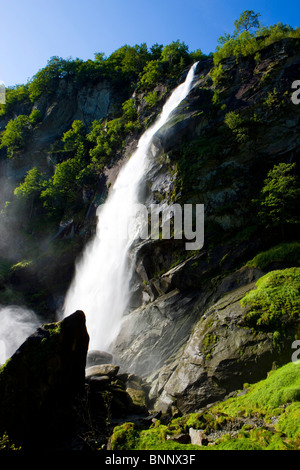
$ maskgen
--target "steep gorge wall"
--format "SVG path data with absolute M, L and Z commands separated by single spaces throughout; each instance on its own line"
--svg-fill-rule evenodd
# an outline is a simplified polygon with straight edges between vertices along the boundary
M 205 245 L 198 253 L 188 253 L 180 240 L 146 240 L 132 248 L 132 256 L 136 262 L 136 274 L 132 282 L 132 298 L 129 310 L 124 317 L 121 332 L 114 345 L 114 359 L 123 369 L 147 377 L 152 386 L 151 397 L 156 407 L 165 410 L 174 405 L 182 411 L 190 411 L 224 396 L 247 382 L 262 379 L 272 367 L 273 362 L 283 363 L 289 359 L 291 336 L 284 337 L 281 352 L 275 351 L 271 334 L 258 334 L 240 325 L 246 311 L 238 302 L 265 272 L 245 267 L 245 263 L 259 252 L 279 243 L 280 235 L 273 231 L 262 231 L 252 200 L 257 197 L 268 171 L 278 162 L 299 162 L 299 135 L 300 109 L 291 102 L 291 83 L 299 78 L 300 64 L 298 41 L 290 39 L 276 43 L 262 51 L 258 61 L 252 56 L 238 59 L 228 58 L 222 63 L 224 75 L 217 81 L 211 79 L 212 59 L 200 61 L 197 72 L 197 84 L 166 126 L 156 136 L 154 144 L 161 152 L 146 177 L 145 203 L 197 203 L 205 205 Z M 28 147 L 14 163 L 8 160 L 2 163 L 6 169 L 6 179 L 15 182 L 23 178 L 28 168 L 37 163 L 51 172 L 56 161 L 49 148 L 70 126 L 75 118 L 88 124 L 97 119 L 113 116 L 120 108 L 125 96 L 114 91 L 106 81 L 76 91 L 69 82 L 62 82 L 55 101 L 38 103 L 46 114 Z M 71 279 L 75 260 L 84 246 L 86 230 L 91 223 L 88 204 L 80 226 L 68 225 L 61 230 L 59 238 L 70 244 L 75 240 L 80 244 L 59 255 L 48 243 L 39 270 L 30 271 L 30 267 L 16 274 L 16 284 L 23 291 L 34 285 L 41 291 L 47 287 L 45 297 L 50 304 L 49 311 L 54 312 Z M 112 183 L 120 167 L 136 146 L 137 135 L 127 138 L 126 148 L 122 150 L 124 158 L 104 172 Z M 136 93 L 134 99 L 144 126 L 150 110 L 144 109 L 143 95 Z M 241 116 L 239 128 L 229 128 L 225 123 L 225 116 L 233 110 Z M 153 119 L 162 106 L 163 99 L 153 111 Z
M 183 412 L 191 411 L 223 397 L 232 391 L 242 387 L 245 382 L 253 382 L 264 378 L 274 363 L 283 364 L 290 360 L 293 333 L 286 333 L 279 350 L 274 347 L 271 334 L 255 332 L 242 324 L 247 310 L 239 302 L 246 293 L 255 288 L 255 282 L 266 273 L 243 265 L 259 252 L 280 242 L 280 236 L 274 231 L 261 231 L 253 199 L 257 198 L 268 171 L 278 162 L 299 163 L 299 108 L 291 103 L 291 84 L 300 74 L 300 57 L 294 40 L 277 43 L 263 51 L 260 63 L 249 57 L 237 61 L 228 58 L 223 65 L 226 75 L 218 84 L 212 82 L 208 67 L 199 68 L 198 83 L 167 125 L 157 133 L 154 144 L 162 150 L 148 177 L 148 203 L 205 203 L 205 244 L 201 251 L 190 255 L 178 241 L 159 240 L 143 242 L 134 248 L 137 269 L 131 313 L 126 315 L 114 346 L 115 361 L 126 369 L 148 378 L 151 385 L 151 396 L 156 408 L 166 410 L 174 405 Z M 239 113 L 243 118 L 239 135 L 224 125 L 225 115 L 231 111 Z M 298 238 L 296 230 L 289 235 L 293 240 Z M 217 92 L 217 103 L 213 104 L 212 99 Z M 272 104 L 268 99 L 271 95 L 275 99 Z

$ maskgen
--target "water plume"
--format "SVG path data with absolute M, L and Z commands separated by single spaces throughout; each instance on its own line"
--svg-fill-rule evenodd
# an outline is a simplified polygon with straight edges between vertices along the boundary
M 7 359 L 11 357 L 14 353 L 29 336 L 40 326 L 40 322 L 36 314 L 32 311 L 26 308 L 11 305 L 13 306 L 4 306 L 0 307 L 0 364 L 3 364 Z
M 79 309 L 85 312 L 88 330 L 90 337 L 90 349 L 96 349 L 109 350 L 110 345 L 119 332 L 122 317 L 126 311 L 130 294 L 131 268 L 128 258 L 128 252 L 139 232 L 138 223 L 126 236 L 119 236 L 119 227 L 129 227 L 136 205 L 140 203 L 140 195 L 144 179 L 151 161 L 150 157 L 152 140 L 156 132 L 165 124 L 172 113 L 188 94 L 192 87 L 197 63 L 191 67 L 184 83 L 180 84 L 169 97 L 160 115 L 152 126 L 144 132 L 140 139 L 136 150 L 120 172 L 113 186 L 105 203 L 99 207 L 98 214 L 97 232 L 95 237 L 87 246 L 81 258 L 77 263 L 75 277 L 66 296 L 64 307 L 64 317 Z

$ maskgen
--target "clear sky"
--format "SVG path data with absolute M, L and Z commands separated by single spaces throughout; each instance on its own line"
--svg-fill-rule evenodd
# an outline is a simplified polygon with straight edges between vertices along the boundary
M 214 52 L 218 38 L 226 32 L 232 33 L 234 20 L 246 9 L 261 13 L 261 22 L 267 26 L 280 22 L 289 24 L 294 27 L 299 26 L 300 4 L 299 0 L 140 0 L 0 0 L 0 25 L 2 38 L 0 52 L 0 79 L 8 86 L 25 83 L 40 69 L 44 67 L 52 56 L 67 58 L 94 59 L 94 52 L 103 52 L 108 56 L 114 51 L 126 44 L 133 46 L 144 42 L 150 47 L 156 43 L 165 45 L 177 40 L 185 42 L 191 52 L 200 48 L 205 53 Z

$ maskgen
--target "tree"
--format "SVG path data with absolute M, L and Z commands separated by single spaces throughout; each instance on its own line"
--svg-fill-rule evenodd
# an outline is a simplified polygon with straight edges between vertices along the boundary
M 1 147 L 7 147 L 8 155 L 9 157 L 13 157 L 15 151 L 21 149 L 25 144 L 27 135 L 29 128 L 28 126 L 30 122 L 28 116 L 24 115 L 19 115 L 14 119 L 10 120 L 7 124 L 2 136 L 1 141 Z
M 45 179 L 44 175 L 39 171 L 37 167 L 34 167 L 28 171 L 26 176 L 24 182 L 19 185 L 14 191 L 14 194 L 18 197 L 23 197 L 26 199 L 33 199 L 38 198 L 40 194 L 43 187 L 43 183 Z
M 252 29 L 253 28 L 258 28 L 260 25 L 259 21 L 260 13 L 256 13 L 252 10 L 245 10 L 240 16 L 240 18 L 234 22 L 235 28 L 235 34 L 237 35 L 244 31 L 248 31 Z
M 14 189 L 14 194 L 18 200 L 24 202 L 24 208 L 29 208 L 29 219 L 38 207 L 38 203 L 43 187 L 45 180 L 45 175 L 40 172 L 37 167 L 34 167 L 28 171 L 26 176 L 23 182 L 19 186 Z
M 85 143 L 85 137 L 86 131 L 84 123 L 80 120 L 76 120 L 72 122 L 72 127 L 67 131 L 63 134 L 62 141 L 64 144 L 64 149 L 75 153 L 80 145 Z
M 188 47 L 184 42 L 181 42 L 178 40 L 164 47 L 162 51 L 161 56 L 162 61 L 168 62 L 170 66 L 174 65 L 179 63 L 181 59 L 187 59 L 189 58 Z
M 299 181 L 295 172 L 296 164 L 278 163 L 280 164 L 274 166 L 272 170 L 269 171 L 260 194 L 260 211 L 258 215 L 267 227 L 282 227 L 282 235 L 284 239 L 284 227 L 288 224 L 300 224 L 298 212 L 300 196 L 300 188 Z
M 94 54 L 94 61 L 97 63 L 101 63 L 105 61 L 106 57 L 104 52 L 98 52 Z
M 148 62 L 146 66 L 144 68 L 141 77 L 140 82 L 142 89 L 146 89 L 144 90 L 150 89 L 155 87 L 162 75 L 162 66 L 160 61 L 158 60 L 153 60 Z
M 161 53 L 163 49 L 163 45 L 156 43 L 150 48 L 151 56 L 151 60 L 159 60 L 161 57 Z

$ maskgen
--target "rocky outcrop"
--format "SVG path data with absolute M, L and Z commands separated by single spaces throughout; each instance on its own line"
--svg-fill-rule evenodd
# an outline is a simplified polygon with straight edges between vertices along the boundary
M 167 124 L 156 133 L 153 145 L 160 155 L 153 160 L 146 177 L 145 201 L 148 207 L 151 203 L 203 203 L 205 207 L 205 242 L 202 251 L 188 255 L 179 240 L 147 240 L 135 246 L 132 253 L 136 268 L 130 312 L 124 317 L 122 329 L 114 345 L 114 355 L 122 367 L 148 378 L 151 388 L 150 395 L 157 409 L 167 410 L 175 404 L 181 412 L 192 411 L 203 405 L 220 399 L 244 383 L 263 379 L 275 361 L 282 364 L 290 359 L 290 344 L 288 336 L 278 352 L 274 346 L 271 334 L 254 332 L 241 324 L 245 311 L 239 302 L 243 295 L 254 287 L 254 283 L 263 273 L 257 270 L 240 267 L 259 252 L 278 243 L 279 235 L 276 231 L 261 230 L 254 202 L 270 169 L 279 162 L 295 162 L 299 160 L 297 131 L 300 107 L 292 104 L 290 99 L 291 85 L 296 78 L 299 64 L 298 39 L 287 39 L 268 46 L 256 61 L 252 55 L 239 59 L 229 58 L 222 61 L 223 78 L 213 81 L 210 72 L 213 64 L 209 61 L 202 65 L 194 89 L 174 113 Z M 230 112 L 237 112 L 241 120 L 237 130 L 225 124 L 225 116 Z
M 244 325 L 243 319 L 247 310 L 241 306 L 240 301 L 246 293 L 255 288 L 255 283 L 265 272 L 246 266 L 220 279 L 215 279 L 209 284 L 204 285 L 204 289 L 185 292 L 176 289 L 160 296 L 148 304 L 135 310 L 125 317 L 123 327 L 116 342 L 114 354 L 123 368 L 143 376 L 151 387 L 149 397 L 154 409 L 165 412 L 176 409 L 183 413 L 194 411 L 208 404 L 222 399 L 232 391 L 242 388 L 244 383 L 253 383 L 266 377 L 268 371 L 272 369 L 274 363 L 281 365 L 290 360 L 292 336 L 285 335 L 279 348 L 274 345 L 272 333 L 253 330 Z
M 198 322 L 193 326 L 191 334 L 186 343 L 168 363 L 164 365 L 158 373 L 151 377 L 152 388 L 149 396 L 156 401 L 155 408 L 166 411 L 173 405 L 182 412 L 189 412 L 194 411 L 208 404 L 222 399 L 231 392 L 242 388 L 244 383 L 254 383 L 265 378 L 275 363 L 280 366 L 290 361 L 291 353 L 292 335 L 286 334 L 279 347 L 274 344 L 272 334 L 247 328 L 243 321 L 246 309 L 240 305 L 240 301 L 246 293 L 255 288 L 255 282 L 247 283 L 243 286 L 231 289 L 227 294 L 223 291 L 234 281 L 242 280 L 244 272 L 240 271 L 224 279 L 217 292 L 213 296 L 214 300 L 204 312 Z M 261 273 L 257 271 L 250 274 L 253 279 L 260 277 Z
M 148 243 L 141 246 L 136 253 L 136 263 L 138 274 L 144 281 L 136 282 L 137 290 L 144 301 L 140 307 L 134 309 L 124 317 L 122 328 L 112 347 L 114 358 L 121 367 L 145 377 L 151 375 L 161 367 L 166 361 L 170 366 L 170 358 L 179 351 L 188 339 L 195 324 L 215 296 L 216 285 L 222 294 L 240 286 L 252 282 L 262 275 L 259 271 L 245 269 L 223 279 L 218 278 L 220 267 L 225 270 L 233 269 L 236 260 L 247 259 L 257 248 L 257 243 L 252 243 L 234 243 L 216 247 L 209 252 L 205 250 L 189 257 L 162 275 L 153 277 L 154 271 L 158 271 L 167 259 L 168 255 L 167 243 L 160 245 Z M 172 251 L 168 257 L 172 260 Z
M 0 434 L 7 432 L 11 439 L 17 442 L 21 442 L 23 448 L 34 446 L 50 447 L 66 430 L 75 397 L 84 391 L 86 356 L 89 342 L 89 338 L 85 324 L 85 316 L 83 312 L 78 311 L 58 323 L 46 324 L 39 328 L 26 340 L 6 363 L 0 371 Z
M 19 183 L 33 166 L 36 166 L 47 174 L 51 175 L 54 167 L 57 162 L 55 152 L 51 152 L 51 145 L 60 140 L 65 132 L 70 128 L 74 120 L 81 120 L 87 127 L 95 120 L 108 118 L 115 115 L 118 111 L 122 102 L 126 99 L 123 94 L 122 90 L 116 90 L 110 82 L 104 79 L 95 83 L 89 82 L 83 86 L 79 87 L 71 81 L 66 79 L 61 79 L 54 95 L 49 98 L 43 95 L 32 105 L 35 109 L 39 109 L 43 115 L 43 119 L 36 127 L 32 136 L 22 151 L 20 151 L 17 157 L 13 159 L 7 159 L 1 163 L 1 175 L 8 179 L 12 186 L 12 182 Z M 7 121 L 0 121 L 0 128 L 4 129 Z M 7 193 L 5 197 L 8 198 L 10 188 L 7 188 Z M 26 113 L 30 113 L 31 109 L 27 108 Z

